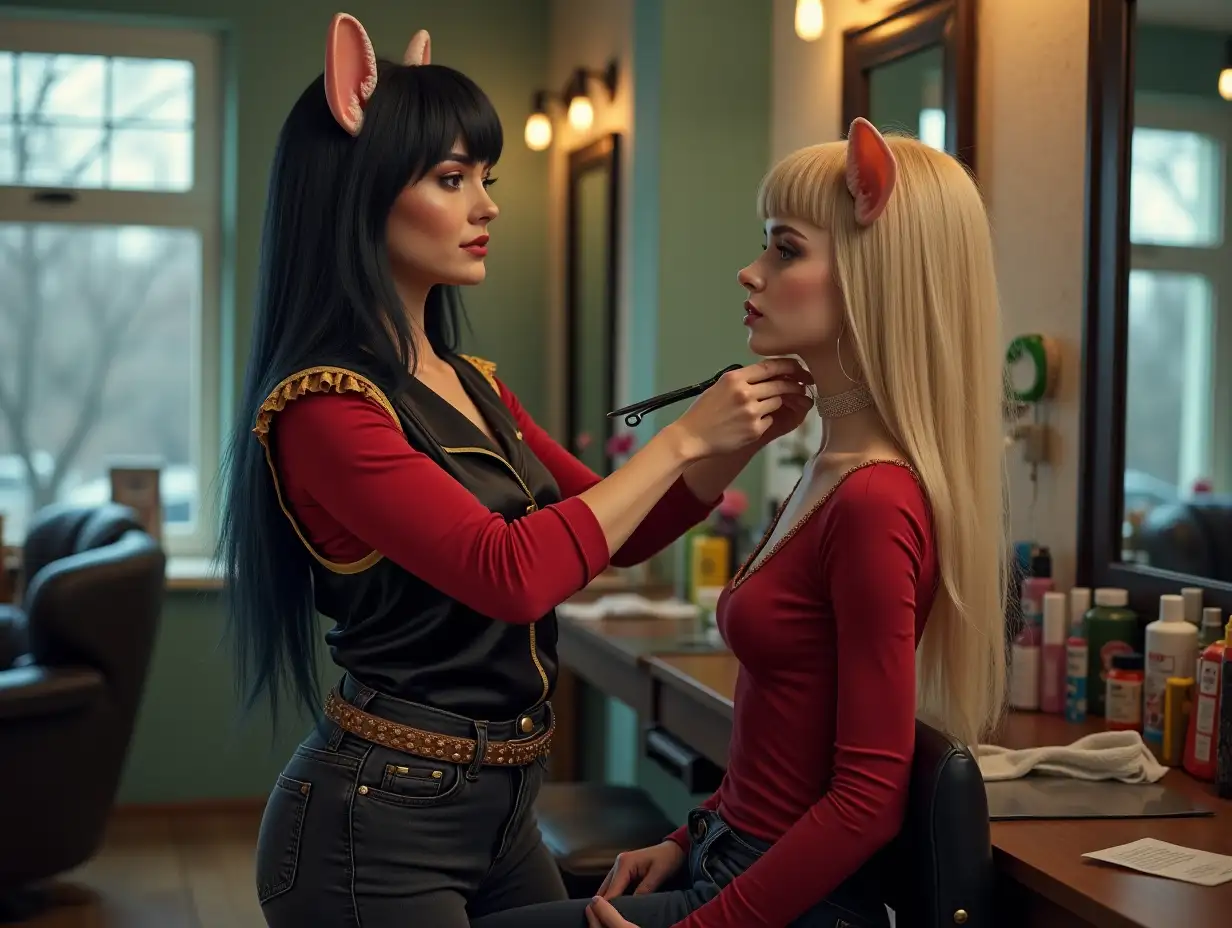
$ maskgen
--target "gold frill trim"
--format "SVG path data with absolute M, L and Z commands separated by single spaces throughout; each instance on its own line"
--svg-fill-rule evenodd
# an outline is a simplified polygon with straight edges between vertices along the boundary
M 343 368 L 323 366 L 302 370 L 284 379 L 273 389 L 259 408 L 252 431 L 262 445 L 280 507 L 302 543 L 314 559 L 332 572 L 340 574 L 358 574 L 382 560 L 382 554 L 375 550 L 355 562 L 340 562 L 324 557 L 311 544 L 286 504 L 268 438 L 271 420 L 275 414 L 284 410 L 287 404 L 308 394 L 333 393 L 339 394 L 358 393 L 380 404 L 402 431 L 401 421 L 387 397 L 375 384 L 354 372 Z
M 499 385 L 495 378 L 495 373 L 497 369 L 496 363 L 479 357 L 462 354 L 458 356 L 476 368 L 489 384 L 495 392 L 500 393 Z
M 259 407 L 252 431 L 263 445 L 267 444 L 271 419 L 275 413 L 281 412 L 287 404 L 308 394 L 321 393 L 359 393 L 380 404 L 401 429 L 401 422 L 386 395 L 372 382 L 350 370 L 334 367 L 314 367 L 297 372 L 286 378 L 275 387 Z

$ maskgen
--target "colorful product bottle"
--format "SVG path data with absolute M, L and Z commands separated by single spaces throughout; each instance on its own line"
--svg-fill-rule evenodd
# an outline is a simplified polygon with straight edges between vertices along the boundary
M 1124 588 L 1101 588 L 1094 591 L 1094 606 L 1085 614 L 1084 621 L 1088 651 L 1087 707 L 1089 714 L 1104 716 L 1107 675 L 1112 668 L 1112 660 L 1115 655 L 1135 653 L 1140 636 L 1137 616 L 1128 606 L 1128 593 Z
M 1193 708 L 1194 679 L 1189 677 L 1172 677 L 1167 680 L 1164 708 L 1164 735 L 1161 747 L 1160 762 L 1167 766 L 1173 767 L 1182 765 L 1190 714 Z
M 1203 654 L 1195 684 L 1194 705 L 1191 711 L 1183 764 L 1187 772 L 1193 777 L 1214 782 L 1216 774 L 1216 756 L 1219 739 L 1218 720 L 1219 722 L 1225 641 L 1221 639 L 1207 646 Z
M 1209 645 L 1218 641 L 1223 641 L 1224 635 L 1224 623 L 1221 610 L 1217 607 L 1205 607 L 1202 612 L 1202 621 L 1200 625 L 1196 658 L 1195 681 L 1198 676 L 1203 653 Z
M 1143 655 L 1136 653 L 1118 653 L 1112 656 L 1112 665 L 1106 676 L 1105 717 L 1107 730 L 1140 730 L 1142 725 L 1142 694 L 1145 677 Z
M 1221 799 L 1232 799 L 1232 619 L 1225 628 L 1225 646 L 1222 655 L 1216 774 L 1216 792 Z
M 1147 625 L 1145 632 L 1146 679 L 1144 686 L 1143 725 L 1143 738 L 1157 755 L 1161 752 L 1164 737 L 1165 717 L 1165 700 L 1168 678 L 1178 676 L 1188 676 L 1188 665 L 1196 650 L 1199 626 L 1186 620 L 1185 601 L 1180 595 L 1166 594 L 1160 597 L 1159 619 Z
M 1070 630 L 1066 645 L 1067 668 L 1066 673 L 1066 697 L 1065 716 L 1067 721 L 1074 723 L 1085 721 L 1087 712 L 1088 645 L 1085 636 L 1085 615 L 1091 605 L 1091 592 L 1089 588 L 1076 587 L 1070 590 Z
M 1039 706 L 1042 711 L 1059 714 L 1065 712 L 1067 696 L 1067 664 L 1066 635 L 1068 600 L 1065 594 L 1053 591 L 1043 593 L 1043 626 L 1040 659 L 1040 689 Z

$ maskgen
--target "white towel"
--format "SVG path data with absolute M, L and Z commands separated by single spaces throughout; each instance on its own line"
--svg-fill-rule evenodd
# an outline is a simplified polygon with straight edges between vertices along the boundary
M 1042 746 L 1016 750 L 993 745 L 977 745 L 975 752 L 984 781 L 996 781 L 1020 778 L 1032 772 L 1094 781 L 1113 780 L 1136 784 L 1157 782 L 1168 770 L 1158 762 L 1136 731 L 1105 731 L 1087 735 L 1067 746 Z
M 589 603 L 565 603 L 557 608 L 558 616 L 567 618 L 597 620 L 610 617 L 631 616 L 640 616 L 662 618 L 697 618 L 698 608 L 691 604 L 675 599 L 650 600 L 640 595 L 631 593 L 617 593 L 602 596 Z

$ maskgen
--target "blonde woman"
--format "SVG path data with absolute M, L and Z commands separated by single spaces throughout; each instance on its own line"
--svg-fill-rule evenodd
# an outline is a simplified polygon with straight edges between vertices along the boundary
M 669 928 L 730 928 L 888 924 L 884 908 L 849 878 L 899 831 L 906 805 L 916 716 L 972 744 L 991 729 L 1001 712 L 1005 674 L 1003 611 L 1005 556 L 1001 420 L 1002 346 L 989 226 L 980 195 L 961 164 L 911 138 L 883 138 L 868 121 L 857 119 L 847 141 L 809 147 L 785 157 L 763 181 L 758 200 L 766 231 L 765 254 L 740 272 L 750 349 L 761 356 L 800 356 L 815 380 L 825 437 L 774 524 L 719 603 L 719 627 L 740 663 L 728 773 L 719 791 L 662 844 L 622 855 L 596 898 L 512 910 L 472 923 L 477 928 Z

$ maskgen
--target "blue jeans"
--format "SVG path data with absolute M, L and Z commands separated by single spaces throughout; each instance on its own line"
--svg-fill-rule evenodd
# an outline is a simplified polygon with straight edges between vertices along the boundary
M 627 919 L 641 928 L 669 928 L 712 899 L 729 883 L 748 868 L 770 848 L 769 843 L 735 831 L 715 812 L 697 808 L 689 814 L 690 850 L 686 868 L 676 875 L 674 886 L 663 891 L 642 895 L 625 895 L 613 900 L 614 907 Z M 844 885 L 792 923 L 790 928 L 888 928 L 889 922 L 885 907 L 877 901 L 864 899 L 854 888 Z M 527 906 L 472 920 L 470 928 L 586 928 L 585 910 L 591 900 L 570 900 Z

